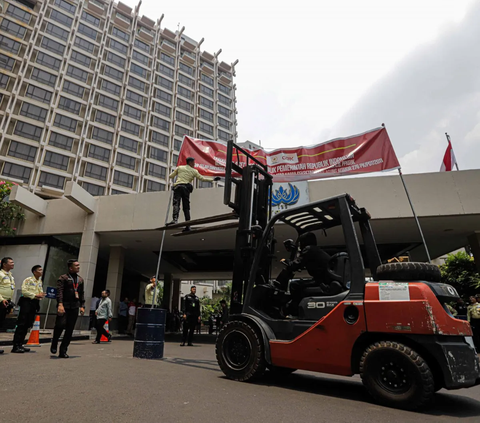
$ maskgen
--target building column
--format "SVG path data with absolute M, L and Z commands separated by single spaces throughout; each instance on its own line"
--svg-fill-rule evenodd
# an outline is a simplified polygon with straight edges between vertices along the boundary
M 173 279 L 172 299 L 172 311 L 176 306 L 179 310 L 180 308 L 181 286 L 181 280 L 177 279 Z
M 121 292 L 123 276 L 125 252 L 125 248 L 118 245 L 110 245 L 110 252 L 106 285 L 106 290 L 110 290 L 110 298 L 112 302 L 113 313 L 114 317 L 118 317 L 118 311 Z
M 164 274 L 164 279 L 163 296 L 161 306 L 161 308 L 171 311 L 171 302 L 173 289 L 173 282 L 172 275 L 170 274 Z
M 478 271 L 480 272 L 480 231 L 476 231 L 468 237 L 468 241 L 471 248 Z

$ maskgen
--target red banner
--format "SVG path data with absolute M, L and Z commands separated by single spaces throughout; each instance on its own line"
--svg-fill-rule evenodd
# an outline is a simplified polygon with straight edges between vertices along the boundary
M 262 149 L 251 151 L 252 155 L 264 164 L 268 164 L 268 171 L 273 177 L 274 182 L 285 182 L 316 179 L 339 176 L 376 172 L 395 169 L 400 166 L 387 132 L 385 128 L 381 127 L 365 133 L 346 138 L 341 138 L 325 142 L 314 146 L 276 149 L 268 152 Z M 195 158 L 197 171 L 208 176 L 225 176 L 226 142 L 202 140 L 185 136 L 178 159 L 178 164 L 186 164 L 187 157 Z M 240 161 L 240 166 L 244 166 L 246 161 L 245 155 L 234 150 L 233 158 L 234 162 Z

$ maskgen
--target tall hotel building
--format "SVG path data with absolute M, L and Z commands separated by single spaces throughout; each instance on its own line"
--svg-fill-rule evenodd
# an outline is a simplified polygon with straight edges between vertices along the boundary
M 213 55 L 201 49 L 202 41 L 197 42 L 184 35 L 182 30 L 174 32 L 161 26 L 163 16 L 157 22 L 139 14 L 139 5 L 133 10 L 124 4 L 106 0 L 67 1 L 63 0 L 0 0 L 0 178 L 20 183 L 43 197 L 61 196 L 67 180 L 74 180 L 93 195 L 102 195 L 165 190 L 169 172 L 177 163 L 178 154 L 184 134 L 205 139 L 236 140 L 236 105 L 234 79 L 234 65 L 218 60 L 219 53 Z

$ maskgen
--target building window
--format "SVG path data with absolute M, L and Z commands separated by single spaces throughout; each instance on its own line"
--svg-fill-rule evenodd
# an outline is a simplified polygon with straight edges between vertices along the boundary
M 171 116 L 171 108 L 163 104 L 154 102 L 154 108 L 155 112 L 163 115 L 168 117 L 169 119 Z
M 82 23 L 81 22 L 78 26 L 78 32 L 82 34 L 95 41 L 96 41 L 98 34 L 99 33 L 95 30 L 87 26 Z
M 14 59 L 3 54 L 0 54 L 0 67 L 5 69 L 9 71 L 12 71 L 15 65 L 15 61 Z
M 29 84 L 26 91 L 26 96 L 41 102 L 49 104 L 51 100 L 52 96 L 51 92 L 31 84 Z
M 178 78 L 179 76 L 179 81 L 184 84 L 190 87 L 190 88 L 194 88 L 195 84 L 194 80 L 185 76 L 184 75 L 179 73 Z
M 36 59 L 36 62 L 49 68 L 51 68 L 55 70 L 59 70 L 62 61 L 49 55 L 43 52 L 38 52 Z
M 76 35 L 74 45 L 80 48 L 81 49 L 86 51 L 91 54 L 93 53 L 95 49 L 95 45 L 92 43 Z
M 71 60 L 88 68 L 90 67 L 92 59 L 85 55 L 81 53 L 74 50 L 72 50 L 71 59 Z
M 119 96 L 121 91 L 121 86 L 118 85 L 106 80 L 102 80 L 102 82 L 101 89 L 108 92 L 113 94 Z
M 76 132 L 77 125 L 78 121 L 74 119 L 68 117 L 57 113 L 55 117 L 54 124 L 54 126 L 61 128 L 74 133 Z
M 160 60 L 172 66 L 176 65 L 175 64 L 175 60 L 174 57 L 172 57 L 162 52 L 161 51 L 161 55 Z
M 204 94 L 212 98 L 213 98 L 214 91 L 211 89 L 201 84 L 200 85 L 200 91 Z
M 222 103 L 229 106 L 231 105 L 231 99 L 230 99 L 226 97 L 221 94 L 218 94 L 218 100 Z
M 118 111 L 118 109 L 119 101 L 103 95 L 99 95 L 98 101 L 98 105 L 107 108 L 111 110 Z
M 231 113 L 230 109 L 228 109 L 220 105 L 218 105 L 218 110 L 219 114 L 220 114 L 229 118 L 230 118 L 231 114 Z
M 55 2 L 54 4 L 65 10 L 71 14 L 74 15 L 76 11 L 76 6 L 64 0 L 55 0 Z
M 6 176 L 22 180 L 25 183 L 27 183 L 30 177 L 32 169 L 27 167 L 22 166 L 15 164 L 9 163 L 5 163 L 2 173 Z
M 179 64 L 180 70 L 186 73 L 191 76 L 193 76 L 193 68 L 181 62 L 179 62 Z
M 20 43 L 2 35 L 0 35 L 0 47 L 1 49 L 17 55 L 20 49 L 21 45 Z
M 73 19 L 62 13 L 56 10 L 52 10 L 50 15 L 50 19 L 54 20 L 70 28 L 72 26 L 73 20 Z
M 41 46 L 46 49 L 53 53 L 63 56 L 65 50 L 65 46 L 62 44 L 49 38 L 44 36 L 42 40 Z
M 88 76 L 88 72 L 85 71 L 81 69 L 71 65 L 69 65 L 67 69 L 67 75 L 75 79 L 79 80 L 83 82 L 87 82 Z
M 48 151 L 47 150 L 44 161 L 43 165 L 59 169 L 65 171 L 68 169 L 69 158 L 66 156 L 56 153 Z
M 132 188 L 134 179 L 133 175 L 118 171 L 115 171 L 114 175 L 114 179 L 113 182 L 118 185 L 125 186 L 125 187 Z
M 136 74 L 145 79 L 147 78 L 147 70 L 140 66 L 134 63 L 131 63 L 130 71 Z
M 124 44 L 112 39 L 110 39 L 110 48 L 119 52 L 123 54 L 126 54 L 128 50 L 128 47 L 125 45 Z
M 145 65 L 148 65 L 149 61 L 149 58 L 145 55 L 140 53 L 135 50 L 133 50 L 132 57 L 132 59 L 137 61 Z
M 105 191 L 104 187 L 93 184 L 86 182 L 82 182 L 82 187 L 89 193 L 93 196 L 100 196 L 104 195 Z
M 161 100 L 170 104 L 171 104 L 173 96 L 170 94 L 162 90 L 158 89 L 156 89 L 156 97 Z
M 65 81 L 63 87 L 63 92 L 65 92 L 73 95 L 80 98 L 83 98 L 85 89 L 79 85 L 69 81 Z
M 214 83 L 214 79 L 202 73 L 201 74 L 201 81 L 213 87 Z
M 55 86 L 57 77 L 54 75 L 39 69 L 35 68 L 34 68 L 32 72 L 31 79 L 32 79 L 47 85 L 53 87 Z
M 4 74 L 0 74 L 0 88 L 4 88 L 3 89 L 7 88 L 9 80 L 10 80 L 9 76 Z
M 228 141 L 232 139 L 232 135 L 226 132 L 219 129 L 218 130 L 218 138 L 224 141 Z
M 145 98 L 142 96 L 141 95 L 129 90 L 127 90 L 126 97 L 127 100 L 139 105 L 143 107 Z
M 135 158 L 121 153 L 117 153 L 117 155 L 116 164 L 123 167 L 133 170 L 135 169 L 136 164 L 136 160 Z
M 218 86 L 219 90 L 226 94 L 230 96 L 231 94 L 231 88 L 230 88 L 219 83 Z
M 140 91 L 145 92 L 145 83 L 131 76 L 130 76 L 128 81 L 128 85 Z
M 14 141 L 12 141 L 8 151 L 8 155 L 14 157 L 31 162 L 33 162 L 35 159 L 37 148 L 32 146 Z
M 226 129 L 230 130 L 231 123 L 225 119 L 218 117 L 218 122 L 219 126 L 220 126 Z
M 54 36 L 64 41 L 66 41 L 67 40 L 69 35 L 69 31 L 63 29 L 58 26 L 51 23 L 48 23 L 46 27 L 45 32 Z
M 66 178 L 61 176 L 45 172 L 41 172 L 39 180 L 39 186 L 47 186 L 59 189 L 63 189 L 64 187 L 65 180 Z
M 178 155 L 174 154 L 172 156 L 172 166 L 177 166 L 178 162 Z
M 159 72 L 173 79 L 174 77 L 174 70 L 169 67 L 162 64 L 160 64 L 158 70 L 159 68 Z
M 108 51 L 106 60 L 111 63 L 121 68 L 125 68 L 126 62 L 127 61 L 123 58 L 111 52 L 109 52 Z
M 134 44 L 134 46 L 150 54 L 150 46 L 142 41 L 138 40 L 140 39 L 135 39 Z
M 142 114 L 141 110 L 138 109 L 128 105 L 125 105 L 124 108 L 124 113 L 125 115 L 141 122 Z
M 192 112 L 193 105 L 190 103 L 182 99 L 178 98 L 177 99 L 177 107 L 190 113 Z
M 126 194 L 128 193 L 119 190 L 113 189 L 111 189 L 111 195 L 119 195 Z
M 125 41 L 129 42 L 130 36 L 130 35 L 121 30 L 116 27 L 113 27 L 112 31 L 112 35 L 116 37 Z
M 114 134 L 110 132 L 100 128 L 96 127 L 94 127 L 92 133 L 92 139 L 94 139 L 111 145 L 113 141 L 113 136 Z
M 175 135 L 182 137 L 185 135 L 190 136 L 192 135 L 192 131 L 186 128 L 182 127 L 178 125 L 175 125 Z M 212 127 L 212 131 L 213 133 L 213 129 Z
M 205 98 L 201 96 L 200 97 L 200 103 L 201 105 L 213 110 L 214 102 Z
M 213 135 L 213 126 L 207 124 L 201 121 L 199 121 L 199 130 L 206 133 L 210 135 Z
M 84 176 L 89 177 L 100 180 L 105 181 L 107 176 L 107 168 L 91 163 L 87 163 L 86 166 Z
M 123 81 L 124 73 L 110 66 L 106 65 L 104 69 L 104 75 L 108 76 L 119 81 Z
M 167 163 L 167 152 L 163 150 L 157 148 L 151 147 L 150 150 L 150 158 L 160 161 Z
M 49 145 L 50 145 L 66 150 L 71 151 L 73 144 L 73 138 L 60 134 L 53 132 L 52 132 L 50 136 Z
M 69 112 L 73 114 L 79 115 L 80 113 L 81 107 L 81 103 L 78 102 L 67 98 L 62 96 L 59 101 L 59 108 Z
M 25 102 L 23 102 L 22 107 L 20 111 L 20 115 L 33 119 L 38 121 L 45 122 L 46 117 L 48 112 L 48 110 L 32 104 Z
M 174 140 L 174 150 L 179 151 L 180 151 L 182 145 L 182 141 L 178 140 Z
M 89 147 L 88 153 L 88 157 L 89 157 L 102 161 L 108 162 L 110 158 L 110 153 L 112 152 L 108 149 L 98 146 L 91 144 Z
M 119 139 L 119 147 L 124 149 L 127 150 L 137 153 L 138 149 L 138 142 L 132 139 L 128 138 L 124 136 L 120 136 Z
M 214 117 L 213 113 L 211 113 L 207 111 L 200 108 L 199 110 L 200 112 L 200 117 L 211 122 L 213 122 Z
M 166 174 L 167 170 L 165 167 L 151 163 L 149 163 L 148 168 L 148 175 L 164 179 L 166 178 Z M 165 161 L 167 160 L 162 160 Z
M 95 122 L 97 122 L 106 125 L 106 126 L 115 127 L 116 123 L 116 117 L 105 112 L 98 110 L 96 111 Z
M 167 132 L 170 130 L 170 122 L 167 121 L 163 119 L 153 116 L 152 123 L 152 125 Z
M 147 182 L 147 192 L 152 192 L 165 191 L 165 184 L 149 180 Z
M 3 18 L 2 22 L 0 25 L 0 30 L 5 32 L 16 38 L 23 39 L 25 35 L 26 32 L 26 28 L 14 22 L 7 19 Z
M 29 13 L 17 7 L 12 4 L 9 4 L 7 9 L 6 14 L 7 15 L 11 16 L 17 20 L 21 21 L 27 24 L 29 24 L 32 15 Z
M 179 86 L 177 88 L 178 95 L 179 95 L 190 100 L 194 99 L 193 98 L 193 92 L 183 87 Z
M 25 122 L 18 121 L 15 127 L 14 134 L 22 137 L 36 141 L 40 141 L 43 129 L 40 127 L 35 126 Z
M 82 12 L 82 16 L 81 18 L 82 20 L 87 22 L 94 26 L 99 27 L 100 25 L 100 19 L 84 11 Z
M 169 136 L 164 134 L 153 131 L 152 130 L 151 141 L 151 142 L 168 147 L 169 141 Z
M 122 119 L 121 130 L 134 135 L 139 136 L 140 132 L 140 126 L 131 122 L 124 120 L 123 121 Z
M 165 88 L 170 90 L 171 92 L 173 89 L 173 82 L 163 77 L 159 76 L 157 76 L 157 84 L 160 85 Z
M 193 120 L 190 116 L 185 114 L 178 111 L 177 110 L 175 116 L 177 121 L 181 122 L 187 125 L 191 125 Z

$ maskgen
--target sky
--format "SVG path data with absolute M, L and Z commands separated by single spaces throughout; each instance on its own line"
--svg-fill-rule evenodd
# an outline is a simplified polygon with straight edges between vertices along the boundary
M 163 2 L 143 0 L 140 13 L 155 20 L 164 14 L 162 25 L 172 30 L 185 27 L 185 34 L 198 41 L 205 38 L 202 49 L 214 54 L 222 49 L 219 59 L 229 63 L 240 60 L 236 66 L 238 141 L 260 142 L 264 148 L 274 148 L 316 144 L 331 139 L 363 132 L 385 123 L 398 157 L 405 173 L 438 171 L 446 146 L 445 131 L 450 134 L 460 169 L 477 168 L 480 155 L 480 32 L 480 0 L 327 0 L 286 2 L 265 0 L 261 1 L 244 0 L 236 3 L 213 0 L 202 2 L 187 0 L 180 2 Z M 131 7 L 138 2 L 123 0 Z

